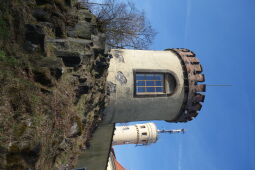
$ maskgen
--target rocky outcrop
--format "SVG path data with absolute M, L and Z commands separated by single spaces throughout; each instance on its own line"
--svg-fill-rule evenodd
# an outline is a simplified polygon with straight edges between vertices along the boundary
M 20 1 L 6 1 L 0 0 L 1 4 L 0 21 L 0 30 L 5 30 L 9 38 L 5 38 L 1 33 L 0 48 L 0 81 L 5 83 L 0 83 L 0 129 L 0 169 L 72 169 L 81 150 L 84 150 L 88 144 L 89 139 L 93 131 L 102 118 L 102 112 L 105 106 L 106 96 L 105 92 L 108 63 L 108 59 L 107 52 L 105 48 L 105 38 L 104 34 L 98 31 L 96 19 L 94 15 L 87 9 L 78 4 L 73 0 L 42 0 Z

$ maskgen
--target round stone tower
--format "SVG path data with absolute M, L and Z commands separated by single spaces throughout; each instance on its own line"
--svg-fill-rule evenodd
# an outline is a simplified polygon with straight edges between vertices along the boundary
M 158 134 L 156 125 L 153 123 L 146 123 L 144 124 L 138 124 L 127 126 L 116 126 L 115 128 L 112 145 L 134 144 L 141 144 L 145 145 L 146 144 L 155 143 L 157 140 Z
M 107 80 L 108 84 L 109 102 L 105 110 L 105 114 L 104 123 L 113 123 L 148 120 L 165 120 L 169 122 L 185 122 L 193 119 L 198 113 L 202 106 L 201 104 L 204 100 L 204 95 L 199 92 L 205 92 L 205 85 L 200 83 L 205 81 L 200 63 L 193 52 L 187 49 L 168 49 L 164 51 L 134 50 L 121 49 L 121 50 L 114 49 L 110 51 L 111 57 Z

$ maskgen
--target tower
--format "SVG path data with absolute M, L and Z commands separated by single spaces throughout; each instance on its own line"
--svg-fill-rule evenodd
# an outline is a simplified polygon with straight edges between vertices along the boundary
M 113 49 L 110 53 L 112 57 L 110 61 L 110 66 L 108 70 L 108 75 L 107 79 L 108 85 L 108 91 L 110 95 L 108 106 L 106 108 L 104 122 L 107 123 L 114 123 L 135 121 L 158 120 L 165 120 L 169 122 L 185 122 L 194 119 L 197 115 L 202 106 L 201 104 L 204 100 L 204 95 L 199 92 L 205 92 L 205 84 L 199 84 L 205 80 L 199 60 L 195 57 L 195 53 L 187 49 L 168 49 L 164 51 L 137 50 L 119 49 Z
M 107 105 L 104 111 L 104 116 L 103 120 L 99 125 L 97 130 L 93 135 L 90 148 L 87 153 L 81 156 L 79 167 L 86 166 L 90 169 L 104 170 L 107 164 L 112 140 L 114 145 L 121 144 L 141 144 L 143 145 L 153 143 L 157 141 L 159 133 L 179 133 L 184 130 L 158 130 L 154 124 L 144 124 L 145 128 L 141 128 L 142 125 L 133 125 L 129 126 L 124 135 L 124 127 L 116 127 L 115 136 L 114 133 L 115 123 L 138 121 L 163 120 L 170 122 L 186 122 L 194 119 L 198 114 L 202 107 L 202 103 L 205 97 L 201 92 L 205 92 L 206 88 L 205 84 L 201 84 L 205 81 L 202 71 L 202 67 L 194 52 L 187 49 L 167 49 L 163 51 L 141 50 L 119 49 L 114 49 L 109 52 L 110 62 L 107 79 L 107 91 L 109 95 Z
M 116 126 L 115 129 L 112 145 L 122 145 L 129 144 L 146 145 L 157 142 L 159 134 L 162 133 L 171 133 L 169 134 L 178 133 L 184 133 L 184 129 L 170 130 L 158 130 L 155 124 L 153 123 L 145 123 L 143 124 L 138 124 L 126 126 Z M 116 159 L 113 148 L 111 151 L 109 157 L 107 166 L 107 170 L 126 170 L 121 165 Z
M 147 145 L 153 143 L 155 143 L 158 139 L 159 134 L 162 133 L 171 133 L 169 134 L 178 133 L 184 133 L 184 129 L 172 130 L 158 130 L 155 124 L 153 123 L 145 123 L 143 124 L 138 124 L 126 126 L 116 126 L 115 129 L 112 145 L 121 145 L 128 144 Z

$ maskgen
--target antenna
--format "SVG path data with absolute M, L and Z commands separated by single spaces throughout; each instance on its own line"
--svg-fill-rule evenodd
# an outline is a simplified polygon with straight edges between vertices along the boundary
M 210 85 L 206 84 L 206 86 L 231 86 L 233 85 L 221 84 L 210 84 L 212 85 L 208 84 Z
M 184 134 L 185 133 L 185 129 L 175 129 L 173 130 L 157 130 L 159 134 L 160 133 L 171 133 L 169 134 L 178 133 L 183 133 Z

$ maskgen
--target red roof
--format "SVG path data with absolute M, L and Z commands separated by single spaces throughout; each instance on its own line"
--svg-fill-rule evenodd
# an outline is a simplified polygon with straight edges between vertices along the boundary
M 117 161 L 114 150 L 113 149 L 112 147 L 111 153 L 112 151 L 113 159 L 116 170 L 127 170 Z

